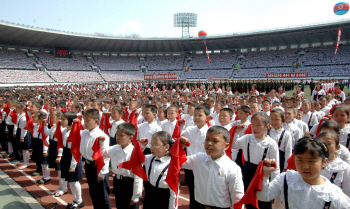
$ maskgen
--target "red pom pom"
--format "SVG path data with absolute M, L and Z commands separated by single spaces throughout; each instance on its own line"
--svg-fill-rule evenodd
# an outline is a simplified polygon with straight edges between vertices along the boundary
M 188 142 L 185 144 L 188 148 L 190 146 L 190 142 Z
M 148 142 L 150 140 L 146 139 L 145 138 L 145 142 Z

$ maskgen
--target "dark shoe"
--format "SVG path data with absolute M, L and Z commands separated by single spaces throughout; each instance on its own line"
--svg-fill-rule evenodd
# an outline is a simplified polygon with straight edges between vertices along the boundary
M 19 160 L 15 159 L 9 162 L 12 164 L 15 164 L 21 162 Z
M 38 180 L 36 183 L 36 184 L 41 185 L 45 185 L 50 183 L 50 179 L 46 180 L 44 179 L 40 179 L 42 180 Z
M 9 154 L 11 155 L 8 155 L 9 158 L 15 157 L 13 153 Z
M 83 208 L 85 205 L 84 201 L 83 201 L 79 204 L 74 201 L 72 203 L 67 205 L 67 209 L 72 209 Z
M 2 155 L 2 157 L 3 159 L 7 159 L 9 157 L 7 156 L 9 155 L 6 154 Z

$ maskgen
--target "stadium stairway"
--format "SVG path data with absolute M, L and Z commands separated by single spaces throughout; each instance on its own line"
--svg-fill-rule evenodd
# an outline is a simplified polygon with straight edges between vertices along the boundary
M 97 72 L 100 77 L 101 77 L 104 82 L 107 82 L 103 77 L 100 72 Z
M 57 83 L 57 81 L 50 75 L 49 75 L 47 71 L 45 71 L 46 75 L 50 78 L 55 82 Z

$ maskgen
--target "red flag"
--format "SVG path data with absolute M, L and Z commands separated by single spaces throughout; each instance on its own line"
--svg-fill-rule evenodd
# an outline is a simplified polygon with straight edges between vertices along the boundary
M 5 111 L 7 116 L 9 115 L 10 111 L 11 111 L 9 107 L 9 103 L 7 102 L 3 110 Z
M 109 135 L 108 130 L 109 129 L 112 127 L 109 120 L 110 114 L 108 113 L 103 113 L 101 118 L 100 125 L 100 129 L 103 131 L 108 135 Z
M 182 165 L 187 159 L 186 153 L 182 147 L 180 140 L 175 140 L 175 141 L 170 151 L 171 157 L 167 175 L 165 180 L 168 184 L 171 190 L 172 189 L 176 195 L 176 197 L 178 193 L 179 183 L 179 174 L 182 167 Z M 175 200 L 175 208 L 177 205 L 177 198 Z
M 129 118 L 129 122 L 132 123 L 136 128 L 137 126 L 137 116 L 134 111 L 130 114 Z
M 232 150 L 232 145 L 233 141 L 237 126 L 234 126 L 230 129 L 229 133 L 230 131 L 230 137 L 229 148 L 225 151 L 227 156 L 232 160 L 232 152 L 231 148 Z
M 97 168 L 97 176 L 105 164 L 103 158 L 102 153 L 100 148 L 99 139 L 100 138 L 96 138 L 96 139 L 92 147 L 93 152 L 92 157 L 93 160 L 95 160 L 95 165 Z
M 126 121 L 127 121 L 129 114 L 128 109 L 127 111 L 127 107 L 123 107 L 123 109 L 125 113 L 122 117 L 123 120 Z
M 41 133 L 42 139 L 43 142 L 46 147 L 49 147 L 49 145 L 46 139 L 47 137 L 45 134 L 44 130 L 44 126 L 43 123 L 44 123 L 42 120 L 41 122 L 38 129 L 38 133 Z
M 58 141 L 57 142 L 57 152 L 58 154 L 58 150 L 61 148 L 63 148 L 63 136 L 61 130 L 61 125 L 60 121 L 59 121 L 56 126 L 56 130 L 54 135 L 54 139 L 55 137 Z
M 287 161 L 288 164 L 286 170 L 295 170 L 296 172 L 295 160 L 295 156 L 293 152 L 291 156 Z
M 30 131 L 30 132 L 32 135 L 33 136 L 34 127 L 33 120 L 33 116 L 31 116 L 27 121 L 25 126 L 24 129 Z
M 339 27 L 338 32 L 337 40 L 336 47 L 336 48 L 334 53 L 334 57 L 337 53 L 338 49 L 341 37 L 341 30 Z
M 71 147 L 71 153 L 77 162 L 80 164 L 80 158 L 81 154 L 80 151 L 80 147 L 81 137 L 80 130 L 84 130 L 84 129 L 80 121 L 78 122 L 74 122 L 72 126 L 71 131 L 67 140 L 67 144 L 68 142 L 72 142 Z
M 252 134 L 251 125 L 251 123 L 245 131 L 244 134 Z
M 175 140 L 179 139 L 181 135 L 180 130 L 180 125 L 181 125 L 179 121 L 180 120 L 178 120 L 175 126 L 172 136 L 173 139 Z M 185 123 L 185 119 L 181 119 L 184 121 Z
M 180 110 L 178 110 L 178 116 L 175 118 L 178 120 L 182 119 L 181 118 Z
M 136 175 L 143 179 L 144 181 L 148 181 L 147 176 L 144 169 L 143 169 L 142 165 L 145 161 L 145 156 L 142 151 L 140 143 L 140 141 L 137 141 L 134 145 L 134 147 L 129 161 L 124 162 L 118 165 L 118 167 L 130 170 Z
M 10 114 L 9 116 L 11 117 L 11 122 L 15 124 L 17 124 L 18 115 L 17 114 L 15 110 L 13 110 Z
M 28 110 L 26 107 L 25 112 L 26 120 L 28 123 L 29 119 Z
M 234 204 L 234 208 L 237 209 L 241 209 L 243 204 L 250 204 L 254 206 L 255 208 L 259 209 L 258 204 L 258 200 L 256 197 L 256 191 L 262 191 L 263 173 L 263 169 L 264 161 L 261 161 L 258 165 L 257 169 L 253 178 L 249 185 L 247 190 L 245 194 L 242 198 L 238 203 Z M 275 162 L 274 165 L 275 169 L 277 166 L 277 165 Z

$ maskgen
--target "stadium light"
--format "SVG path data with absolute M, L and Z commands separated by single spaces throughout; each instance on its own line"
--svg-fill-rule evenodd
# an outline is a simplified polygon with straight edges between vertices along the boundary
M 175 14 L 174 15 L 174 27 L 182 27 L 182 38 L 189 38 L 189 28 L 192 27 L 197 27 L 197 14 L 193 13 L 177 13 Z

